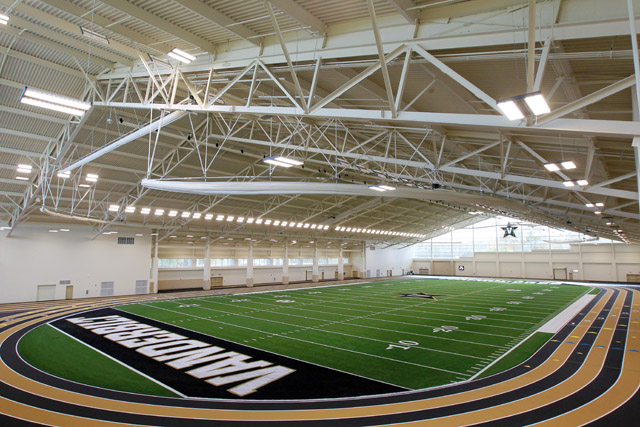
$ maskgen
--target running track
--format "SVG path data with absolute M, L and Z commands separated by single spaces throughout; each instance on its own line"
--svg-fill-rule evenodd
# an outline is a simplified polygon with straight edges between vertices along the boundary
M 557 426 L 603 425 L 612 426 L 635 425 L 640 412 L 640 293 L 637 289 L 601 286 L 600 294 L 528 361 L 505 372 L 486 378 L 441 388 L 374 397 L 328 401 L 273 401 L 263 402 L 221 401 L 152 397 L 112 391 L 78 384 L 50 376 L 27 365 L 17 356 L 16 347 L 19 338 L 34 327 L 59 317 L 90 309 L 143 300 L 189 296 L 187 292 L 163 296 L 152 295 L 51 302 L 0 305 L 0 426 L 35 424 L 68 426 L 137 425 L 195 426 L 211 425 L 214 419 L 216 426 L 261 425 L 328 426 L 351 426 L 391 424 L 441 426 L 485 425 L 516 426 L 528 425 Z M 202 291 L 192 295 L 203 296 Z

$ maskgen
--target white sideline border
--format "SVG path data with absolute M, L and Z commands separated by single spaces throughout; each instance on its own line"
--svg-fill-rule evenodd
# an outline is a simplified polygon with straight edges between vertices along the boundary
M 597 296 L 595 295 L 589 294 L 581 297 L 553 318 L 539 328 L 536 332 L 552 333 L 556 333 L 562 329 L 568 322 L 590 302 Z

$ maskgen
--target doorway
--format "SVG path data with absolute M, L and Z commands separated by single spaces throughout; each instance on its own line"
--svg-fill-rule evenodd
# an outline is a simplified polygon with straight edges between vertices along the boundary
M 56 286 L 57 285 L 38 285 L 37 290 L 37 301 L 44 301 L 55 300 Z
M 65 299 L 69 300 L 72 299 L 73 299 L 73 286 L 66 286 L 65 295 Z
M 554 268 L 553 271 L 553 279 L 556 280 L 567 280 L 567 269 L 565 268 Z

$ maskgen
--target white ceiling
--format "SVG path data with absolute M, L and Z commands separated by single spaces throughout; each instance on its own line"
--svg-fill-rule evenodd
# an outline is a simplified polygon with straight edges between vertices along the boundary
M 633 122 L 634 70 L 626 0 L 548 0 L 536 2 L 536 76 L 553 112 L 537 122 L 510 122 L 496 111 L 495 100 L 527 92 L 527 0 L 372 0 L 382 50 L 389 78 L 387 86 L 367 0 L 207 0 L 0 0 L 0 12 L 10 17 L 9 25 L 0 27 L 0 223 L 15 227 L 24 221 L 74 221 L 81 217 L 92 219 L 98 235 L 116 224 L 142 225 L 158 231 L 160 240 L 172 235 L 251 236 L 266 243 L 275 235 L 361 240 L 365 234 L 336 232 L 336 225 L 432 236 L 447 226 L 462 226 L 483 218 L 467 212 L 499 213 L 610 238 L 619 227 L 631 241 L 640 242 L 638 166 L 631 140 L 640 132 L 640 123 Z M 142 178 L 201 179 L 205 176 L 216 180 L 288 180 L 423 188 L 419 198 L 337 194 L 255 195 L 197 195 L 144 189 Z M 24 85 L 92 102 L 93 108 L 81 119 L 19 103 Z M 174 210 L 332 225 L 330 230 L 290 229 L 166 216 Z M 57 178 L 58 170 L 140 128 L 142 136 L 86 164 L 65 181 Z M 304 160 L 304 167 L 269 170 L 262 157 L 282 153 Z M 179 48 L 198 57 L 192 64 L 165 66 L 147 55 L 163 60 L 171 48 Z M 185 116 L 151 134 L 143 129 L 165 111 L 188 110 Z M 563 174 L 547 172 L 544 161 L 574 160 L 578 167 Z M 368 234 L 366 238 L 403 246 L 421 240 L 413 237 Z M 83 37 L 80 25 L 108 37 L 109 46 Z M 16 164 L 34 165 L 28 181 L 16 181 Z M 110 204 L 137 206 L 135 214 L 108 212 Z M 590 185 L 568 190 L 562 180 L 587 178 Z M 141 216 L 140 207 L 165 208 L 164 216 Z M 101 177 L 89 190 L 80 186 L 89 172 Z M 600 216 L 584 204 L 604 202 Z

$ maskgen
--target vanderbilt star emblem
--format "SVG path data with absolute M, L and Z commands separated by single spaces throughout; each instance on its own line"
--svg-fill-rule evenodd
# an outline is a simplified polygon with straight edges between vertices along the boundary
M 505 238 L 509 236 L 516 237 L 515 232 L 515 230 L 519 227 L 515 226 L 511 226 L 511 225 L 509 222 L 506 227 L 502 227 L 500 228 L 504 230 L 504 234 L 503 238 Z
M 444 295 L 436 295 L 419 292 L 419 293 L 406 294 L 402 294 L 401 297 L 414 297 L 430 299 L 435 300 L 437 301 L 438 300 L 434 297 L 441 296 L 446 296 Z

